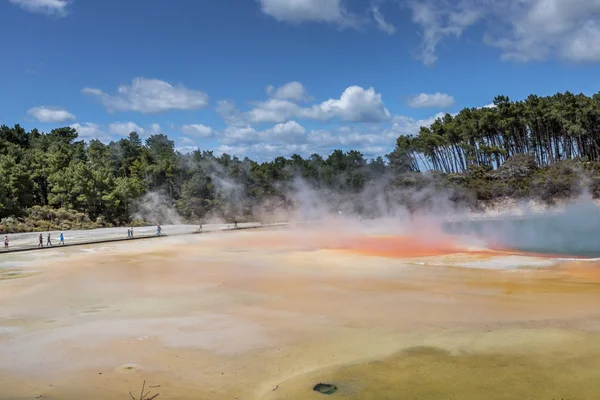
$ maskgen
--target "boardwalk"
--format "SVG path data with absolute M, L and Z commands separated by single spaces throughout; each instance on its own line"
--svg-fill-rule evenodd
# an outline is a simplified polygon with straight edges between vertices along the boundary
M 89 230 L 63 231 L 65 242 L 64 247 L 97 244 L 133 240 L 139 240 L 157 238 L 155 225 L 150 227 L 134 227 L 134 238 L 130 240 L 127 236 L 127 227 L 113 228 L 104 228 Z M 202 225 L 202 231 L 199 231 L 199 225 L 168 225 L 162 226 L 162 230 L 161 237 L 170 237 L 184 235 L 208 233 L 274 227 L 286 225 L 286 223 L 272 224 L 250 223 L 238 223 L 237 228 L 232 224 L 210 224 Z M 9 250 L 0 249 L 0 254 L 40 250 L 47 250 L 61 248 L 64 246 L 58 246 L 60 232 L 52 230 L 51 234 L 53 246 L 46 246 L 46 239 L 48 232 L 42 232 L 44 247 L 38 247 L 38 242 L 39 232 L 33 233 L 22 233 L 9 235 L 10 243 Z

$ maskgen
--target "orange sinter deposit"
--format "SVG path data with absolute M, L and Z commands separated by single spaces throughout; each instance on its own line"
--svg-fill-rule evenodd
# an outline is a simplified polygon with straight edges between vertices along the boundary
M 563 259 L 536 254 L 476 248 L 429 225 L 390 229 L 326 223 L 321 226 L 217 233 L 53 249 L 0 256 L 0 399 L 120 400 L 139 395 L 144 380 L 149 396 L 160 394 L 157 400 L 240 399 L 326 399 L 328 395 L 312 390 L 320 382 L 336 387 L 335 399 L 493 399 L 596 399 L 600 389 L 600 265 L 596 261 Z
M 461 247 L 458 242 L 449 238 L 445 238 L 445 240 L 427 241 L 422 238 L 406 236 L 378 236 L 372 237 L 364 236 L 349 239 L 340 247 L 346 251 L 371 256 L 376 256 L 398 258 L 404 258 L 432 256 L 455 253 L 465 251 L 464 247 Z

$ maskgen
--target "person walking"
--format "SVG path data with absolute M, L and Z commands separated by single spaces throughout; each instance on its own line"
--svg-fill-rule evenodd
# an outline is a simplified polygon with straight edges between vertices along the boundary
M 8 250 L 9 246 L 9 240 L 7 234 L 4 239 L 4 249 L 7 250 Z
M 131 238 L 133 239 L 134 237 L 134 230 L 132 226 L 130 229 Z
M 38 247 L 44 247 L 43 244 L 43 236 L 41 232 L 39 235 L 39 242 Z
M 131 228 L 128 228 L 127 234 L 127 238 L 130 239 L 131 237 Z
M 62 231 L 59 236 L 59 245 L 63 245 L 63 247 L 65 243 L 64 242 L 64 237 Z
M 161 236 L 161 227 L 159 223 L 157 226 L 157 236 Z
M 51 235 L 52 234 L 48 233 L 47 238 L 47 246 L 53 247 L 52 246 L 51 239 Z

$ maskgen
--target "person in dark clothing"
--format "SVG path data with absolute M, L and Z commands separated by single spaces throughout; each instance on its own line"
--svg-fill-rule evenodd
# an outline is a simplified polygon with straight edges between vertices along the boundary
M 9 246 L 9 240 L 7 234 L 4 239 L 4 246 L 5 250 L 8 250 Z
M 39 235 L 39 242 L 38 247 L 44 247 L 43 244 L 43 236 L 41 232 Z
M 48 233 L 47 238 L 47 246 L 52 246 L 51 239 L 51 235 L 52 234 Z

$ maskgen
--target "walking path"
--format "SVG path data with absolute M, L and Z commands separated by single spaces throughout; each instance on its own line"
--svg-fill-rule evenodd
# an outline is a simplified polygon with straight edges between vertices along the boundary
M 76 246 L 133 240 L 137 240 L 195 234 L 219 232 L 274 227 L 287 225 L 287 223 L 266 224 L 256 223 L 238 223 L 236 228 L 233 224 L 210 224 L 202 225 L 202 231 L 200 231 L 198 225 L 168 225 L 162 226 L 162 231 L 161 236 L 157 236 L 155 226 L 147 227 L 133 227 L 134 235 L 133 239 L 127 237 L 127 227 L 113 228 L 102 228 L 90 230 L 64 231 L 65 244 L 58 246 L 60 232 L 50 232 L 53 246 L 37 247 L 40 232 L 15 234 L 9 235 L 10 245 L 8 250 L 0 249 L 0 254 L 40 250 L 46 250 L 72 246 Z M 48 232 L 42 233 L 45 245 Z

